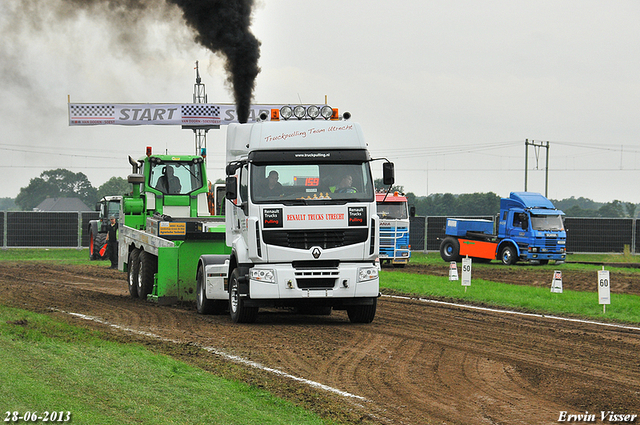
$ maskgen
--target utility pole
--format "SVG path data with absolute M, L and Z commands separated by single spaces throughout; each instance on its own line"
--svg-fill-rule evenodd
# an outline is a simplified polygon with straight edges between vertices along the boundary
M 195 136 L 195 155 L 201 155 L 206 158 L 206 135 L 209 129 L 219 129 L 220 125 L 198 126 L 187 126 L 183 125 L 183 129 L 192 129 Z M 194 84 L 193 103 L 196 104 L 207 104 L 207 99 L 205 85 L 201 82 L 201 78 L 199 74 L 199 66 L 198 61 L 195 62 L 196 78 L 196 83 Z
M 548 197 L 548 183 L 549 161 L 549 141 L 543 142 L 537 142 L 533 140 L 529 141 L 528 139 L 525 139 L 525 165 L 524 192 L 528 191 L 528 149 L 529 145 L 533 146 L 536 154 L 536 169 L 538 169 L 539 159 L 539 152 L 540 148 L 546 148 L 545 178 L 545 197 Z

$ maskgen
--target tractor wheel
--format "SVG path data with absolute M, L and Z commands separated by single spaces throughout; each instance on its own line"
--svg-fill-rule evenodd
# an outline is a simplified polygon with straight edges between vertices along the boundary
M 442 242 L 440 246 L 440 251 L 441 257 L 444 261 L 449 262 L 456 261 L 460 261 L 461 258 L 459 254 L 460 247 L 459 242 L 456 238 L 450 237 L 446 237 Z
M 138 298 L 138 288 L 139 262 L 139 258 L 140 250 L 134 248 L 129 254 L 128 263 L 128 284 L 129 292 L 132 298 Z
M 504 265 L 511 265 L 516 263 L 517 259 L 517 255 L 515 250 L 512 246 L 508 245 L 501 250 L 500 257 L 501 260 Z
M 152 293 L 154 281 L 154 276 L 157 270 L 157 257 L 143 250 L 141 250 L 139 257 L 138 290 L 138 296 L 144 300 L 146 300 L 148 295 Z
M 231 318 L 234 323 L 253 323 L 257 319 L 258 307 L 246 307 L 244 304 L 244 300 L 239 293 L 239 284 L 238 280 L 240 274 L 237 268 L 231 274 L 229 286 L 229 309 Z
M 105 257 L 101 256 L 100 253 L 101 248 L 105 245 L 106 241 L 106 234 L 96 233 L 95 235 L 91 230 L 90 235 L 90 241 L 89 245 L 90 255 L 90 260 L 101 260 L 107 257 L 105 252 Z
M 351 306 L 347 307 L 347 313 L 351 323 L 371 323 L 375 317 L 377 304 L 377 298 L 373 298 L 373 305 L 359 305 Z

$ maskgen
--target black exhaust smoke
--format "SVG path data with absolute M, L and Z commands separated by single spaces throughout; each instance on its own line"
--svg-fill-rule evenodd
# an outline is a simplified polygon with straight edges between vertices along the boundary
M 188 25 L 196 31 L 196 41 L 213 52 L 222 52 L 227 58 L 226 69 L 229 75 L 228 80 L 233 89 L 239 122 L 243 123 L 247 122 L 255 84 L 255 79 L 260 71 L 258 64 L 260 43 L 250 31 L 251 15 L 253 0 L 166 0 L 170 3 L 176 4 L 183 12 L 184 18 Z
M 144 30 L 140 27 L 148 21 L 164 20 L 169 22 L 174 21 L 176 12 L 181 9 L 185 23 L 195 32 L 195 41 L 214 53 L 220 53 L 226 57 L 225 68 L 228 74 L 227 80 L 233 91 L 239 121 L 244 124 L 248 119 L 256 77 L 260 71 L 258 64 L 260 43 L 249 30 L 254 0 L 45 0 L 0 0 L 7 1 L 13 6 L 9 8 L 13 15 L 8 21 L 7 28 L 0 28 L 0 35 L 11 38 L 19 34 L 21 25 L 29 25 L 34 29 L 40 31 L 46 28 L 47 23 L 76 19 L 82 9 L 88 11 L 94 16 L 103 16 L 111 24 L 114 31 L 111 35 L 119 48 L 133 57 L 138 57 L 141 53 L 141 45 L 144 41 Z M 11 52 L 0 46 L 0 57 L 6 58 Z M 0 63 L 0 75 L 9 74 L 9 68 Z

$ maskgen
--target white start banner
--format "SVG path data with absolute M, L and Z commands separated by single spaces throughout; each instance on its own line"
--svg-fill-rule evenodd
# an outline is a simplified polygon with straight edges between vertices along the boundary
M 69 126 L 111 125 L 172 125 L 195 126 L 210 126 L 225 125 L 238 122 L 236 106 L 232 104 L 212 104 L 206 103 L 178 104 L 104 104 L 69 103 Z M 256 122 L 262 112 L 267 113 L 267 120 L 278 120 L 280 108 L 285 105 L 252 105 L 249 111 L 248 122 Z

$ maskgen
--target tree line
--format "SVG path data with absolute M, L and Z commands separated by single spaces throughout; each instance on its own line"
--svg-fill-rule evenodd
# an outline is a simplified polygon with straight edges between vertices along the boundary
M 85 174 L 80 172 L 74 173 L 66 169 L 44 170 L 39 177 L 32 178 L 28 186 L 22 188 L 16 198 L 0 198 L 0 211 L 13 210 L 31 211 L 47 198 L 80 198 L 90 209 L 105 195 L 120 195 L 131 192 L 131 185 L 122 177 L 113 177 L 97 188 L 93 187 Z M 410 206 L 414 207 L 416 216 L 462 216 L 495 215 L 499 213 L 501 197 L 492 192 L 465 194 L 432 194 L 428 196 L 417 196 L 411 192 L 406 194 Z M 572 197 L 560 200 L 551 200 L 557 208 L 563 210 L 568 217 L 604 217 L 613 218 L 638 217 L 637 204 L 616 200 L 606 203 L 599 203 L 584 197 L 576 198 Z M 377 191 L 389 189 L 382 184 L 382 179 L 376 179 L 374 183 Z M 404 186 L 392 186 L 392 191 L 404 192 Z
M 406 194 L 410 205 L 415 207 L 416 216 L 458 216 L 495 215 L 499 213 L 501 197 L 492 192 L 486 193 L 462 194 L 458 195 L 447 193 L 418 197 L 411 193 Z M 616 200 L 606 203 L 599 203 L 583 197 L 577 198 L 572 197 L 559 200 L 550 199 L 555 207 L 563 211 L 567 217 L 596 217 L 619 218 L 636 218 L 638 214 L 637 204 Z
M 76 173 L 65 169 L 45 170 L 38 177 L 32 178 L 28 186 L 22 188 L 16 198 L 0 198 L 0 210 L 12 210 L 31 211 L 47 198 L 78 198 L 88 207 L 92 209 L 99 200 L 106 195 L 120 195 L 131 192 L 131 185 L 124 179 L 120 177 L 113 177 L 97 188 L 93 187 L 85 174 L 80 172 Z

